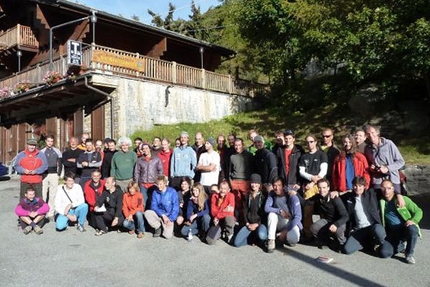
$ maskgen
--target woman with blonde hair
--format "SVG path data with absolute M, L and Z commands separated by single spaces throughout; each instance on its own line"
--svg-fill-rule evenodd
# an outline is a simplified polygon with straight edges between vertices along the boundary
M 131 235 L 135 234 L 137 229 L 137 238 L 143 238 L 145 230 L 144 225 L 144 220 L 143 216 L 144 208 L 143 195 L 139 191 L 139 187 L 138 183 L 134 181 L 130 181 L 127 186 L 127 192 L 124 193 L 123 198 L 123 204 L 122 209 L 125 219 L 123 223 L 123 227 L 125 227 Z
M 181 230 L 181 234 L 186 237 L 190 232 L 194 235 L 199 234 L 204 235 L 209 228 L 211 219 L 209 213 L 208 197 L 204 190 L 203 185 L 199 183 L 195 183 L 192 187 L 192 195 L 188 203 L 187 208 L 187 212 L 186 216 L 187 220 L 184 224 L 183 228 Z

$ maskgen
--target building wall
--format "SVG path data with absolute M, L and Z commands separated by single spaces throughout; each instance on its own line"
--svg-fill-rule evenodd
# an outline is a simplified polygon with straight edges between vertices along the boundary
M 182 122 L 198 123 L 221 119 L 223 117 L 236 113 L 252 109 L 252 99 L 248 97 L 239 96 L 179 86 L 170 86 L 167 84 L 144 81 L 133 80 L 135 79 L 113 77 L 101 75 L 94 75 L 92 84 L 96 86 L 111 85 L 114 83 L 118 86 L 112 93 L 113 103 L 113 112 L 114 138 L 131 134 L 138 129 L 147 130 L 152 128 L 156 125 L 174 124 Z M 109 105 L 106 103 L 106 128 L 105 132 L 106 136 L 110 136 L 110 128 L 108 128 L 110 121 L 110 116 Z M 167 89 L 169 93 L 165 93 Z

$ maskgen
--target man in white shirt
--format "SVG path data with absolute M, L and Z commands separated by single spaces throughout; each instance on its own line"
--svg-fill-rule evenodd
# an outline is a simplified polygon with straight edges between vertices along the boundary
M 205 143 L 206 152 L 202 153 L 199 159 L 196 169 L 201 172 L 200 183 L 205 187 L 205 191 L 209 196 L 210 192 L 210 186 L 214 184 L 218 184 L 220 168 L 220 155 L 214 149 L 215 144 L 215 140 L 210 136 Z
M 87 216 L 88 210 L 88 205 L 85 203 L 84 196 L 81 186 L 79 184 L 75 184 L 74 179 L 74 175 L 71 173 L 66 174 L 64 179 L 65 183 L 59 186 L 57 192 L 55 200 L 55 209 L 57 214 L 56 223 L 56 227 L 57 231 L 61 231 L 65 230 L 70 222 L 78 222 L 78 226 L 77 229 L 81 232 L 85 232 L 84 224 Z

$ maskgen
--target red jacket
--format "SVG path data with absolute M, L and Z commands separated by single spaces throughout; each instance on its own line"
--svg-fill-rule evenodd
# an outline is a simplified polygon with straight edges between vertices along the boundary
M 84 192 L 85 200 L 87 203 L 89 207 L 89 211 L 93 211 L 96 203 L 97 197 L 101 196 L 103 192 L 105 184 L 105 180 L 100 180 L 100 181 L 98 186 L 96 190 L 92 185 L 91 186 L 92 180 L 88 180 L 84 185 Z
M 337 191 L 342 191 L 342 192 L 347 190 L 346 183 L 346 158 L 339 155 L 336 158 L 333 165 L 332 176 L 332 184 L 333 182 L 332 190 Z M 365 178 L 367 183 L 366 189 L 368 189 L 370 185 L 370 179 L 369 168 L 367 160 L 363 154 L 356 152 L 353 157 L 353 161 L 354 171 L 355 176 L 360 176 Z
M 231 206 L 234 207 L 235 205 L 235 200 L 234 195 L 232 192 L 228 192 L 223 199 L 222 199 L 218 193 L 214 193 L 212 196 L 211 201 L 211 214 L 213 218 L 222 219 L 228 216 L 234 216 L 234 211 L 228 212 L 230 211 L 224 211 L 227 206 Z
M 48 166 L 47 160 L 45 154 L 36 149 L 32 153 L 27 149 L 23 150 L 25 151 L 20 152 L 17 156 L 15 163 L 14 168 L 18 173 L 22 175 L 21 180 L 22 182 L 31 184 L 34 183 L 42 183 L 42 174 L 47 170 Z M 34 171 L 34 174 L 25 174 L 24 170 Z
M 169 176 L 170 160 L 171 156 L 173 152 L 170 148 L 168 152 L 160 151 L 158 154 L 158 156 L 161 160 L 163 168 L 164 175 L 168 177 Z

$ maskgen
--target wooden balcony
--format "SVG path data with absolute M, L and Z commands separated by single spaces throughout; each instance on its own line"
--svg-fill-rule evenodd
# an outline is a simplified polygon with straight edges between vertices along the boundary
M 0 36 L 0 51 L 3 51 L 15 48 L 22 50 L 25 50 L 37 52 L 39 48 L 39 43 L 30 27 L 18 24 L 18 25 L 1 33 Z
M 133 53 L 96 45 L 93 45 L 83 48 L 83 57 L 84 67 L 83 74 L 98 74 L 115 75 L 143 79 L 175 85 L 182 85 L 207 90 L 252 97 L 263 94 L 265 90 L 265 86 L 247 81 L 234 79 L 231 75 L 225 75 L 175 63 L 148 57 Z M 31 88 L 43 85 L 42 79 L 48 72 L 52 71 L 59 72 L 62 76 L 67 73 L 68 68 L 66 55 L 64 55 L 54 60 L 51 67 L 49 62 L 44 62 L 32 67 L 26 69 L 21 72 L 7 78 L 0 80 L 0 88 L 8 87 L 13 88 L 19 83 L 27 82 L 31 84 Z

